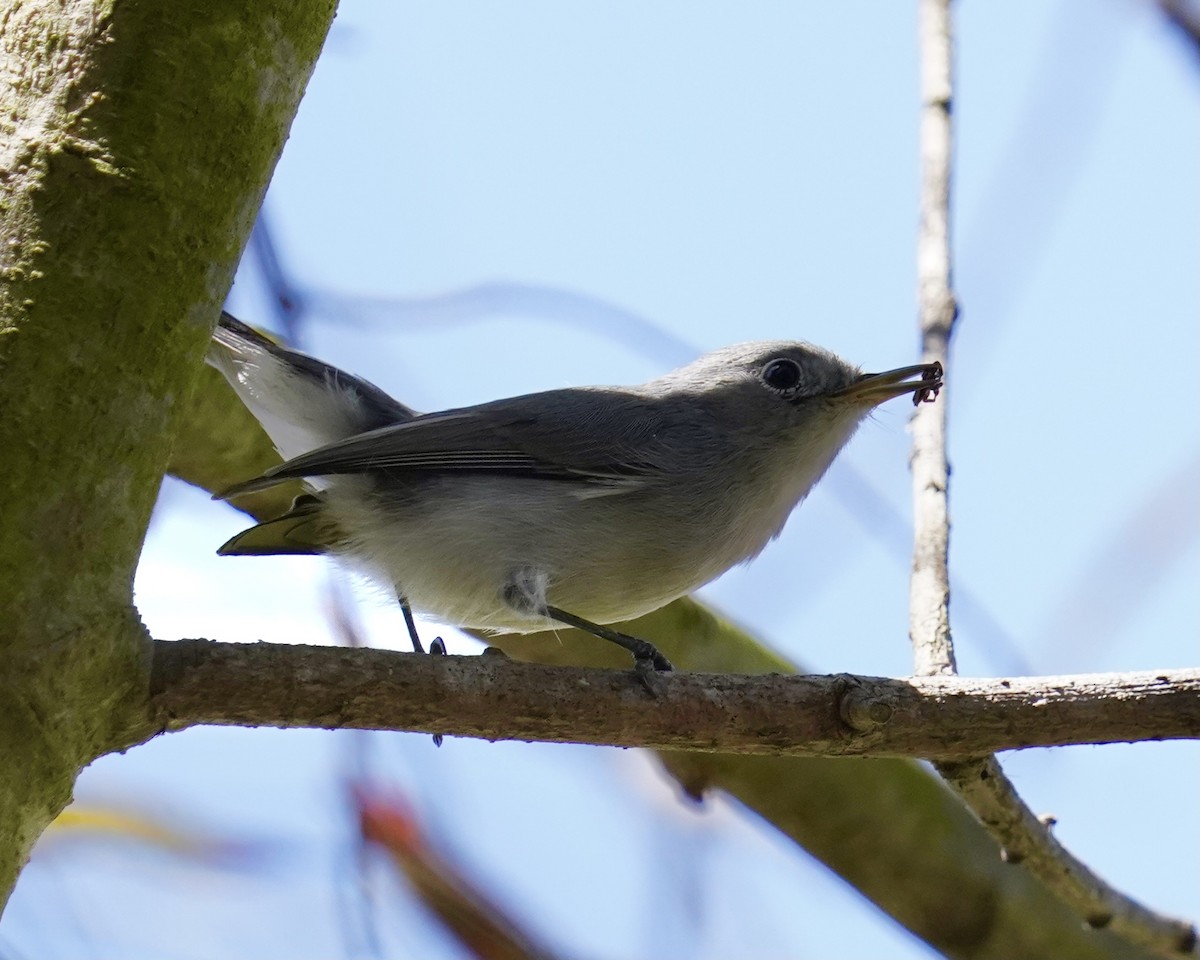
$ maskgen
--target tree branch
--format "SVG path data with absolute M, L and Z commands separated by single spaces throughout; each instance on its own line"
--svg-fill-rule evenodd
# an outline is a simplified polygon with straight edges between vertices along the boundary
M 1001 844 L 1008 862 L 1021 861 L 1095 929 L 1106 928 L 1138 946 L 1169 956 L 1196 953 L 1198 935 L 1193 925 L 1157 914 L 1113 889 L 1064 848 L 1022 800 L 996 760 L 982 751 L 977 759 L 950 763 L 939 757 L 935 767 Z M 958 309 L 952 286 L 952 256 L 949 230 L 952 162 L 953 26 L 950 0 L 919 0 L 921 95 L 920 147 L 921 163 L 920 227 L 917 240 L 920 331 L 923 359 L 945 361 Z M 948 542 L 949 538 L 948 488 L 949 470 L 946 453 L 946 407 L 944 403 L 921 405 L 913 419 L 914 556 L 910 593 L 910 630 L 916 673 L 929 676 L 957 673 L 949 618 Z
M 1200 670 L 1138 674 L 992 680 L 952 678 L 887 679 L 870 677 L 698 674 L 678 673 L 655 679 L 653 696 L 627 671 L 521 663 L 501 654 L 478 657 L 435 657 L 375 650 L 259 643 L 250 645 L 190 640 L 154 644 L 152 700 L 156 729 L 176 730 L 197 724 L 403 730 L 483 738 L 588 743 L 613 746 L 788 756 L 911 756 L 929 758 L 973 758 L 984 752 L 1039 746 L 1200 737 Z
M 948 394 L 953 394 L 953 372 L 948 363 L 948 346 L 958 309 L 951 284 L 950 216 L 952 52 L 950 0 L 920 0 L 921 94 L 920 136 L 921 186 L 920 226 L 917 243 L 918 294 L 922 360 L 939 361 L 948 369 Z M 946 397 L 935 403 L 918 405 L 911 424 L 915 539 L 910 591 L 910 633 L 917 675 L 955 674 L 956 668 L 949 621 L 949 585 L 948 562 L 949 517 L 947 504 L 949 473 L 945 452 Z
M 1060 844 L 1050 831 L 1053 822 L 1036 817 L 1025 804 L 993 755 L 979 759 L 937 764 L 939 769 L 1002 845 L 1007 862 L 1024 864 L 1082 915 L 1092 929 L 1107 929 L 1130 941 L 1162 955 L 1176 957 L 1196 954 L 1197 934 L 1193 924 L 1158 914 L 1111 887 Z

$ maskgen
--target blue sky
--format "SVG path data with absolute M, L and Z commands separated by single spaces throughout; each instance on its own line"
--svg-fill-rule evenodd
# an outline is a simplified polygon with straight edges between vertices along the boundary
M 872 369 L 915 358 L 916 28 L 912 4 L 519 3 L 373 4 L 344 2 L 276 174 L 266 207 L 284 265 L 308 303 L 305 348 L 374 381 L 418 409 L 433 409 L 570 384 L 638 382 L 722 343 L 761 338 L 810 339 Z M 955 628 L 961 672 L 982 675 L 1137 670 L 1195 665 L 1200 644 L 1200 387 L 1200 134 L 1197 62 L 1143 2 L 1027 2 L 960 6 L 955 244 L 962 319 L 941 402 L 950 404 Z M 340 781 L 354 758 L 413 798 L 430 828 L 496 897 L 565 954 L 601 957 L 834 956 L 850 923 L 863 956 L 926 957 L 930 952 L 771 830 L 722 800 L 699 810 L 681 802 L 641 754 L 588 748 L 451 741 L 436 751 L 425 737 L 196 729 L 93 764 L 78 784 L 81 801 L 134 806 L 197 828 L 267 844 L 273 853 L 254 869 L 202 870 L 168 855 L 57 839 L 38 852 L 0 925 L 0 942 L 18 956 L 370 956 L 352 903 L 352 839 Z M 908 405 L 897 401 L 867 424 L 774 546 L 703 591 L 704 597 L 809 670 L 907 674 Z M 1002 760 L 1035 810 L 1055 813 L 1061 840 L 1118 887 L 1167 912 L 1200 915 L 1200 752 L 1193 743 L 1022 752 Z M 245 520 L 196 492 L 168 482 L 138 575 L 138 605 L 156 637 L 329 642 L 322 601 L 334 572 L 317 560 L 223 560 L 212 553 Z M 385 956 L 461 956 L 377 863 L 369 874 Z M 361 600 L 360 615 L 373 644 L 403 647 L 402 621 L 368 586 L 344 580 Z M 246 264 L 229 303 L 248 322 L 272 321 L 260 276 Z M 478 646 L 447 632 L 452 652 Z

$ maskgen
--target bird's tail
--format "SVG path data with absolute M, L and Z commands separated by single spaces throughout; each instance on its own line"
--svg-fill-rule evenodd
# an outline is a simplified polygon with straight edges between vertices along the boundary
M 268 434 L 282 457 L 286 460 L 328 443 L 412 418 L 415 412 L 372 384 L 335 367 L 277 343 L 223 311 L 206 360 L 223 375 Z

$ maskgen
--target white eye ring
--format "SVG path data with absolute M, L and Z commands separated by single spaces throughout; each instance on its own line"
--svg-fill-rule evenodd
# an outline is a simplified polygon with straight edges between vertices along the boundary
M 794 394 L 799 389 L 802 378 L 802 371 L 797 361 L 784 357 L 770 360 L 763 368 L 760 376 L 763 382 L 771 389 L 785 395 Z

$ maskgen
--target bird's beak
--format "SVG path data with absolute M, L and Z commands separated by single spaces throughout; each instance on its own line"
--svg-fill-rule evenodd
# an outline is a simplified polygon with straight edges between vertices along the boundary
M 943 384 L 944 371 L 941 362 L 908 366 L 881 373 L 863 374 L 849 386 L 832 395 L 869 406 L 873 406 L 908 393 L 912 393 L 914 405 L 924 402 L 933 402 Z

